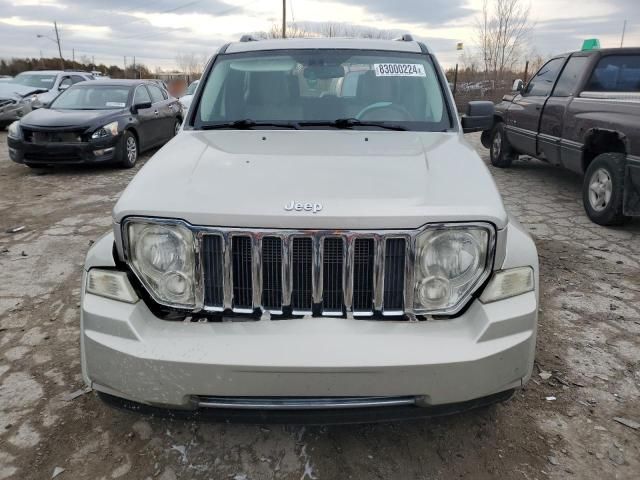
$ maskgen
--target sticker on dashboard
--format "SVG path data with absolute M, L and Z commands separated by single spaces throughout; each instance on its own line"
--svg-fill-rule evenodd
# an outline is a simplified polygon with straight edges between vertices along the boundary
M 406 77 L 426 77 L 426 74 L 424 66 L 420 64 L 410 64 L 388 63 L 383 63 L 381 64 L 374 64 L 374 67 L 376 76 Z

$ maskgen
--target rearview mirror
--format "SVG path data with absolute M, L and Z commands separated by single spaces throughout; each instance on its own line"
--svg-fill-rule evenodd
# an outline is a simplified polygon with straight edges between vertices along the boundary
M 132 108 L 132 113 L 136 113 L 140 110 L 148 109 L 152 107 L 152 103 L 150 102 L 142 102 L 135 104 Z
M 518 80 L 515 80 L 512 87 L 512 91 L 515 92 L 521 92 L 524 88 L 524 84 L 523 80 L 520 79 L 516 79 Z
M 467 106 L 466 114 L 461 117 L 461 122 L 464 133 L 469 133 L 482 131 L 492 129 L 494 120 L 495 108 L 493 103 L 489 101 L 471 101 Z

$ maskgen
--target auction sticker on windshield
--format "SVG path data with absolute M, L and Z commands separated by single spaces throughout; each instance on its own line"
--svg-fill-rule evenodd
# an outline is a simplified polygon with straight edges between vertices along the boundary
M 426 77 L 426 73 L 423 65 L 419 64 L 410 64 L 388 63 L 383 63 L 381 64 L 374 64 L 374 67 L 376 76 L 389 76 Z

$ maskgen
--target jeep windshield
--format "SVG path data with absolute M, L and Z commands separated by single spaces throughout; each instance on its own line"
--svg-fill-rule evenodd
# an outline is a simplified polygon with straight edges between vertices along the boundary
M 208 76 L 195 114 L 194 129 L 271 129 L 275 128 L 316 129 L 337 129 L 443 131 L 452 127 L 442 85 L 429 55 L 408 53 L 359 50 L 316 49 L 312 50 L 289 50 L 227 54 L 218 56 Z

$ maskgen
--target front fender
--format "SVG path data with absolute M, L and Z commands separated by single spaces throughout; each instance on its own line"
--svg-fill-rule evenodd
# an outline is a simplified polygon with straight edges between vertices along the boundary
M 113 231 L 109 231 L 99 238 L 90 248 L 86 256 L 84 267 L 86 272 L 92 268 L 115 268 L 116 266 L 114 258 L 114 236 Z

